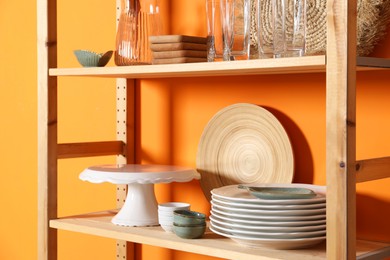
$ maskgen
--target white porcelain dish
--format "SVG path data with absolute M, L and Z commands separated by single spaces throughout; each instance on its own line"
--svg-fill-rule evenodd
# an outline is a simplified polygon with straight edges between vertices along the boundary
M 297 227 L 306 226 L 321 225 L 326 224 L 326 220 L 325 218 L 316 220 L 296 221 L 295 220 L 277 221 L 262 220 L 254 219 L 244 219 L 226 216 L 227 215 L 222 215 L 214 211 L 211 211 L 211 216 L 214 216 L 228 223 L 233 223 L 249 225 L 255 226 L 259 225 L 263 226 L 278 227 Z
M 269 226 L 267 221 L 264 225 L 256 225 L 236 223 L 232 222 L 228 222 L 216 216 L 212 215 L 211 214 L 210 219 L 210 220 L 217 225 L 223 227 L 239 230 L 247 230 L 265 232 L 304 232 L 321 230 L 325 230 L 326 228 L 326 224 L 322 224 L 307 226 L 306 225 L 302 226 Z
M 229 212 L 237 214 L 256 215 L 260 215 L 281 216 L 305 216 L 323 214 L 327 213 L 325 208 L 313 209 L 308 209 L 286 210 L 273 210 L 251 209 L 246 209 L 238 208 L 227 206 L 228 207 L 219 205 L 212 201 L 211 202 L 213 208 L 226 212 Z
M 288 216 L 266 215 L 258 215 L 254 214 L 238 213 L 234 213 L 222 211 L 212 206 L 212 211 L 220 214 L 221 215 L 239 219 L 244 219 L 261 220 L 276 221 L 274 222 L 285 221 L 300 221 L 313 220 L 324 219 L 326 218 L 326 214 L 322 214 L 303 216 Z
M 227 227 L 223 225 L 219 225 L 219 224 L 213 221 L 210 221 L 210 225 L 230 234 L 235 235 L 246 237 L 257 238 L 264 238 L 285 239 L 289 239 L 306 238 L 324 236 L 326 235 L 326 230 L 309 231 L 297 232 L 271 232 L 267 231 L 263 232 L 257 230 L 253 230 L 235 229 Z
M 326 203 L 302 204 L 283 204 L 279 205 L 267 204 L 246 203 L 230 201 L 226 199 L 222 199 L 213 195 L 212 197 L 212 201 L 217 205 L 225 206 L 243 209 L 255 209 L 276 210 L 287 210 L 308 209 L 324 208 L 326 207 Z
M 293 200 L 289 199 L 271 200 L 261 199 L 254 196 L 250 194 L 247 190 L 238 188 L 238 185 L 231 185 L 225 186 L 211 190 L 211 194 L 215 197 L 233 202 L 244 203 L 261 204 L 276 205 L 307 204 L 324 203 L 326 200 L 326 187 L 322 186 L 307 184 L 300 184 L 294 183 L 292 184 L 251 184 L 251 186 L 258 187 L 294 187 L 307 188 L 312 190 L 316 193 L 316 197 L 307 199 L 295 199 Z
M 304 248 L 311 247 L 322 242 L 326 239 L 326 236 L 308 238 L 286 239 L 255 238 L 251 238 L 240 236 L 230 234 L 219 229 L 213 226 L 210 226 L 210 230 L 219 235 L 227 237 L 240 244 L 250 247 L 264 247 L 283 250 L 299 249 Z

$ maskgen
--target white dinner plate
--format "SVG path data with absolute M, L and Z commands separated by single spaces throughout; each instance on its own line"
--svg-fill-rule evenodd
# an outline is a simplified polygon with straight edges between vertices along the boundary
M 216 203 L 217 205 L 233 207 L 237 208 L 250 209 L 257 209 L 278 210 L 288 210 L 307 209 L 324 208 L 326 207 L 326 203 L 302 204 L 284 204 L 278 205 L 268 204 L 264 204 L 246 203 L 230 201 L 225 199 L 222 199 L 213 195 L 212 197 L 212 201 Z
M 260 215 L 282 216 L 303 216 L 316 215 L 323 214 L 327 213 L 325 208 L 313 209 L 308 209 L 286 210 L 274 210 L 252 209 L 246 209 L 238 208 L 227 206 L 222 206 L 212 201 L 211 202 L 213 208 L 226 212 L 229 212 L 239 214 L 244 213 L 242 214 L 251 215 L 257 215 L 262 214 Z
M 279 221 L 304 221 L 309 220 L 324 219 L 326 218 L 326 214 L 322 214 L 303 216 L 287 216 L 267 215 L 258 215 L 254 214 L 238 213 L 226 212 L 212 206 L 212 211 L 220 214 L 226 216 L 235 218 L 246 219 L 265 220 L 278 222 Z
M 304 232 L 321 230 L 325 230 L 326 228 L 326 224 L 321 224 L 309 226 L 270 226 L 266 223 L 263 225 L 255 225 L 230 222 L 231 221 L 226 221 L 214 215 L 210 215 L 210 220 L 217 224 L 218 226 L 239 230 L 247 230 L 265 232 Z
M 243 203 L 262 204 L 276 205 L 307 204 L 324 203 L 326 200 L 326 187 L 322 186 L 307 184 L 300 184 L 294 183 L 292 184 L 251 184 L 251 186 L 256 187 L 292 187 L 307 188 L 312 190 L 316 193 L 316 197 L 312 198 L 302 199 L 283 199 L 273 200 L 261 199 L 254 196 L 249 193 L 246 189 L 242 189 L 238 188 L 238 185 L 231 185 L 225 186 L 211 190 L 211 194 L 215 197 L 233 202 Z
M 285 239 L 292 239 L 303 238 L 318 237 L 325 236 L 326 234 L 326 230 L 322 230 L 302 232 L 271 232 L 267 231 L 263 232 L 256 230 L 233 229 L 219 224 L 213 221 L 210 221 L 210 225 L 223 231 L 230 234 L 244 237 L 257 238 L 262 238 Z
M 326 236 L 309 238 L 287 239 L 275 239 L 255 238 L 251 238 L 240 236 L 230 234 L 223 231 L 213 226 L 210 226 L 210 230 L 215 233 L 219 235 L 227 237 L 240 244 L 251 247 L 263 247 L 277 249 L 285 250 L 292 249 L 297 249 L 311 247 L 322 242 L 326 239 Z
M 284 227 L 297 227 L 306 226 L 321 225 L 326 224 L 326 220 L 325 218 L 317 220 L 296 221 L 292 220 L 288 221 L 289 220 L 283 221 L 272 221 L 266 220 L 250 219 L 246 219 L 231 217 L 223 215 L 220 214 L 214 211 L 211 211 L 211 216 L 214 216 L 228 223 L 232 223 L 243 224 L 250 226 L 251 225 L 255 226 L 259 225 L 263 226 Z

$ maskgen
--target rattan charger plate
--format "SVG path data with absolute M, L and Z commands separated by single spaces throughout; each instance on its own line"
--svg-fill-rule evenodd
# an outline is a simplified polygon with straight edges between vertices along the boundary
M 210 202 L 211 198 L 211 190 L 224 186 L 229 185 L 242 183 L 246 184 L 261 183 L 291 183 L 293 178 L 294 170 L 294 160 L 292 147 L 288 136 L 281 124 L 274 115 L 267 110 L 257 105 L 245 103 L 237 103 L 224 108 L 215 114 L 206 126 L 202 134 L 198 147 L 196 162 L 196 166 L 198 171 L 201 175 L 200 183 L 205 196 Z

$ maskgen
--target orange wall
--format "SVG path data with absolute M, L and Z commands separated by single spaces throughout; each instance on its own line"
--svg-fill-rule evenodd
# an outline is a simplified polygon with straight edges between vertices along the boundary
M 296 173 L 294 181 L 321 184 L 325 184 L 325 78 L 324 74 L 304 75 L 258 76 L 147 80 L 142 81 L 141 96 L 141 142 L 139 160 L 145 163 L 172 163 L 194 167 L 198 142 L 204 126 L 217 111 L 226 106 L 238 102 L 249 102 L 259 104 L 271 110 L 282 123 L 290 136 L 296 158 Z M 0 225 L 0 259 L 36 259 L 37 213 L 37 154 L 36 29 L 35 1 L 19 1 L 3 0 L 0 4 L 0 46 L 2 50 L 0 69 L 0 116 L 1 120 L 0 155 L 2 166 L 0 188 L 1 192 L 0 203 L 2 210 Z M 59 142 L 107 140 L 115 139 L 115 81 L 111 79 L 69 78 L 59 78 Z M 63 0 L 58 2 L 59 11 L 59 67 L 79 66 L 71 51 L 81 48 L 103 51 L 114 48 L 115 30 L 115 1 Z M 389 72 L 365 72 L 358 75 L 357 152 L 358 159 L 390 155 L 390 121 L 387 117 L 390 113 Z M 110 184 L 97 185 L 78 181 L 78 174 L 88 165 L 115 162 L 113 156 L 59 161 L 59 216 L 102 210 L 115 207 L 115 188 Z M 389 189 L 390 179 L 358 184 L 358 237 L 390 241 L 390 225 L 386 223 L 389 212 L 390 193 Z M 115 240 L 59 231 L 59 259 L 113 259 L 115 252 Z M 174 34 L 205 35 L 204 0 L 189 1 L 171 0 L 170 11 L 174 19 L 167 30 Z M 156 185 L 159 201 L 177 200 L 190 202 L 193 209 L 208 213 L 209 205 L 204 198 L 198 183 L 194 181 L 186 184 Z M 198 256 L 144 246 L 141 253 L 144 259 L 150 259 L 155 252 L 159 252 L 159 259 L 202 259 Z M 375 52 L 390 57 L 389 36 Z
M 36 94 L 36 43 L 35 12 L 31 11 L 35 8 L 34 1 L 27 1 L 22 4 L 17 1 L 8 0 L 0 2 L 0 47 L 1 51 L 0 58 L 0 118 L 1 122 L 0 139 L 0 161 L 1 167 L 0 174 L 1 178 L 0 185 L 0 259 L 33 259 L 36 254 L 36 227 L 37 217 L 36 211 L 37 183 L 36 169 L 37 165 L 36 154 L 36 109 L 37 105 Z

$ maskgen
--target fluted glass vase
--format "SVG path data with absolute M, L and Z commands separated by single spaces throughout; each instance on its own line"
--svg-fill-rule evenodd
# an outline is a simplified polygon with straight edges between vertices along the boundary
M 149 36 L 161 35 L 161 20 L 159 6 L 157 0 L 122 0 L 121 5 L 121 12 L 118 25 L 116 39 L 115 64 L 119 66 L 151 64 L 152 62 L 152 53 L 150 49 Z

